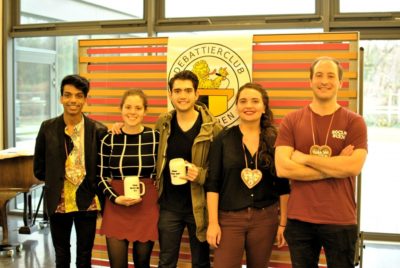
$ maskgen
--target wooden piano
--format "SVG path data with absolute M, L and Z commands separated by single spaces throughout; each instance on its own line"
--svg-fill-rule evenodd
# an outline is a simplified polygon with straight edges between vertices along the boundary
M 7 215 L 7 208 L 8 202 L 18 194 L 24 193 L 24 226 L 21 228 L 30 228 L 32 217 L 32 206 L 30 192 L 33 188 L 43 184 L 43 183 L 35 178 L 33 174 L 33 154 L 29 153 L 24 155 L 12 150 L 8 149 L 6 150 L 0 151 L 0 225 L 2 226 L 3 234 L 3 238 L 1 244 L 2 247 L 9 245 L 9 239 Z M 25 231 L 21 232 L 19 233 L 30 233 Z

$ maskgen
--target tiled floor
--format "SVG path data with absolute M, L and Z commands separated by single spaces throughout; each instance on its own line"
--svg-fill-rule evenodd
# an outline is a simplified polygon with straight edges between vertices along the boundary
M 7 256 L 6 254 L 0 254 L 0 268 L 50 268 L 55 267 L 55 257 L 49 226 L 42 229 L 39 228 L 31 234 L 27 235 L 18 233 L 19 227 L 23 226 L 22 216 L 8 216 L 9 238 L 9 244 L 20 244 L 22 247 L 18 253 L 15 249 L 12 257 Z M 71 236 L 71 268 L 75 268 L 76 248 L 75 243 L 76 237 L 73 229 Z M 179 265 L 179 268 L 189 268 L 191 265 Z M 2 240 L 2 235 L 3 233 L 0 226 L 0 243 Z M 102 268 L 105 266 L 100 266 L 92 265 L 93 268 Z M 156 267 L 153 263 L 152 267 Z M 132 265 L 128 266 L 132 268 Z
M 12 257 L 1 255 L 0 258 L 0 267 L 15 268 L 50 268 L 55 267 L 54 260 L 54 251 L 51 239 L 49 228 L 47 227 L 34 232 L 28 235 L 22 234 L 18 234 L 19 227 L 23 225 L 21 217 L 13 216 L 9 216 L 9 240 L 11 243 L 19 241 L 22 247 L 20 252 L 15 252 Z M 363 268 L 396 268 L 400 267 L 400 244 L 365 243 Z M 71 267 L 75 267 L 75 255 L 76 248 L 73 242 L 71 244 L 71 258 L 72 262 Z M 72 231 L 71 242 L 75 240 L 75 235 Z M 0 237 L 2 240 L 2 231 L 0 231 Z
M 21 217 L 9 216 L 8 227 L 9 225 L 9 242 L 14 245 L 18 240 L 22 246 L 20 253 L 15 251 L 12 257 L 2 255 L 0 258 L 0 267 L 15 268 L 46 268 L 55 267 L 54 260 L 54 251 L 51 239 L 50 232 L 48 227 L 41 229 L 30 234 L 18 234 L 19 227 L 23 225 Z M 72 254 L 75 255 L 74 253 L 75 249 L 72 247 Z M 76 256 L 72 256 L 72 260 L 74 260 Z M 0 234 L 2 239 L 2 231 Z

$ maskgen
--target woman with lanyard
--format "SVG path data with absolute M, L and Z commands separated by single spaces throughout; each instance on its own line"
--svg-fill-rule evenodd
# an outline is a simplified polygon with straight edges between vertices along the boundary
M 228 128 L 221 132 L 211 146 L 209 161 L 209 176 L 206 183 L 209 223 L 207 234 L 207 240 L 214 249 L 214 268 L 237 268 L 241 267 L 243 252 L 246 251 L 246 261 L 249 268 L 267 267 L 276 236 L 279 248 L 285 244 L 283 233 L 287 220 L 286 216 L 287 202 L 290 190 L 288 180 L 276 177 L 274 161 L 274 143 L 278 132 L 273 125 L 273 114 L 269 107 L 269 99 L 266 91 L 259 84 L 247 83 L 238 90 L 235 100 L 240 121 L 239 125 Z

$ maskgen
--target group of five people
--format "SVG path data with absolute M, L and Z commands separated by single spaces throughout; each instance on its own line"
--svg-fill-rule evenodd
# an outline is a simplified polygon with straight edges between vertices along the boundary
M 148 105 L 147 96 L 140 90 L 127 90 L 123 96 L 120 105 L 123 123 L 115 127 L 112 133 L 107 133 L 106 127 L 86 117 L 82 112 L 89 89 L 89 81 L 75 74 L 65 77 L 62 82 L 60 100 L 64 107 L 64 113 L 60 116 L 42 123 L 36 140 L 34 170 L 36 177 L 45 181 L 46 201 L 55 253 L 57 267 L 70 267 L 70 236 L 73 223 L 77 234 L 77 267 L 90 267 L 98 211 L 102 211 L 102 224 L 99 232 L 106 236 L 107 249 L 111 267 L 128 267 L 128 244 L 133 241 L 133 258 L 135 267 L 149 267 L 152 250 L 156 239 L 160 244 L 159 267 L 177 267 L 182 236 L 187 227 L 193 267 L 210 267 L 210 245 L 214 250 L 213 267 L 241 267 L 243 253 L 246 252 L 246 263 L 249 268 L 267 267 L 274 242 L 280 247 L 288 243 L 293 267 L 317 267 L 321 247 L 325 251 L 328 267 L 353 267 L 357 230 L 355 191 L 355 176 L 359 174 L 367 155 L 367 142 L 366 127 L 362 117 L 340 106 L 336 100 L 343 78 L 343 71 L 338 61 L 327 56 L 315 60 L 310 69 L 310 84 L 313 91 L 313 98 L 309 106 L 285 116 L 278 131 L 274 124 L 267 91 L 258 83 L 247 83 L 240 87 L 235 97 L 239 121 L 238 125 L 223 129 L 216 119 L 198 99 L 198 78 L 190 71 L 178 72 L 169 82 L 168 96 L 175 109 L 160 116 L 154 130 L 142 124 Z M 145 193 L 141 198 L 133 199 L 124 194 L 123 180 L 128 176 L 138 176 L 145 187 Z M 184 158 L 188 170 L 182 178 L 188 182 L 175 186 L 171 181 L 170 159 Z

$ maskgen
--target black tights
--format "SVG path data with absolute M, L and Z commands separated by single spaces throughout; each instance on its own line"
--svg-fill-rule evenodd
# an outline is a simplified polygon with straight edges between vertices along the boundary
M 129 241 L 125 240 L 120 240 L 113 238 L 106 238 L 107 245 L 107 249 L 110 262 L 110 267 L 115 268 L 128 268 L 128 253 Z M 133 259 L 135 268 L 150 268 L 150 261 L 152 250 L 154 245 L 154 241 L 150 241 L 144 242 L 135 241 L 133 244 Z

